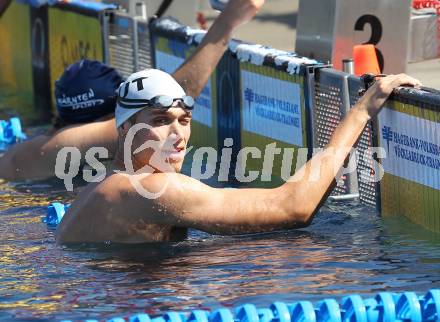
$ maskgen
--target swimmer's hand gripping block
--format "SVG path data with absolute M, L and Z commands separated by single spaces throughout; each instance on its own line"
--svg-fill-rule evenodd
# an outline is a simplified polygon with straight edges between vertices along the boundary
M 65 213 L 70 206 L 70 204 L 65 205 L 61 203 L 56 202 L 51 204 L 51 205 L 47 207 L 46 217 L 44 219 L 43 217 L 43 222 L 47 224 L 48 226 L 55 227 L 60 223 Z
M 8 121 L 0 120 L 0 151 L 4 151 L 8 149 L 12 145 L 18 142 L 22 142 L 27 138 L 25 133 L 22 131 L 21 122 L 18 117 L 13 117 Z
M 244 304 L 232 310 L 225 308 L 218 309 L 212 312 L 197 310 L 188 313 L 176 312 L 169 312 L 160 316 L 152 317 L 144 313 L 134 315 L 127 317 L 116 317 L 106 322 L 344 322 L 398 322 L 411 321 L 415 322 L 430 321 L 440 321 L 440 290 L 433 289 L 423 296 L 418 296 L 413 292 L 405 292 L 401 294 L 386 292 L 381 292 L 373 298 L 364 299 L 359 295 L 355 294 L 342 298 L 340 304 L 334 299 L 325 299 L 315 305 L 308 301 L 301 301 L 293 303 L 275 302 L 268 308 L 258 308 L 252 304 Z M 99 320 L 82 320 L 90 322 L 96 322 Z M 72 322 L 66 320 L 62 322 Z

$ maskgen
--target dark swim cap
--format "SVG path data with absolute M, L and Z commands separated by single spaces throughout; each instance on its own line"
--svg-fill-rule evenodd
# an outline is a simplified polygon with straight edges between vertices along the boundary
M 106 115 L 114 112 L 116 105 L 116 91 L 123 80 L 116 70 L 100 62 L 83 59 L 67 67 L 60 79 L 55 82 L 55 95 L 57 108 L 59 117 L 65 122 L 69 124 L 91 122 Z

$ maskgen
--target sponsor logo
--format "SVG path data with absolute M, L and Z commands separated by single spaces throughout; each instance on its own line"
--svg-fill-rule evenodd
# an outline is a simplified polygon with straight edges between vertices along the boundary
M 100 105 L 104 103 L 104 99 L 95 99 L 94 97 L 95 95 L 93 89 L 89 88 L 89 91 L 73 96 L 67 96 L 63 94 L 62 97 L 57 98 L 58 106 L 63 107 L 70 107 L 74 110 L 91 107 Z

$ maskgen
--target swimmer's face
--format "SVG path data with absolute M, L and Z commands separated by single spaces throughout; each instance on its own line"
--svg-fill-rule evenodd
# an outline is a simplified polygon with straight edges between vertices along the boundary
M 146 108 L 135 115 L 135 124 L 143 123 L 148 124 L 151 128 L 139 130 L 133 140 L 132 151 L 134 151 L 139 147 L 148 142 L 148 147 L 138 153 L 133 155 L 133 162 L 136 168 L 141 168 L 147 164 L 156 169 L 156 172 L 180 172 L 183 163 L 187 145 L 190 136 L 191 112 L 178 106 L 178 101 L 170 109 L 152 109 Z

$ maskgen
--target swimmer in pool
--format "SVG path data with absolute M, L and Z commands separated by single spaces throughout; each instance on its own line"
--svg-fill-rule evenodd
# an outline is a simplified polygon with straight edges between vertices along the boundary
M 57 153 L 61 148 L 73 146 L 79 148 L 82 156 L 92 146 L 102 146 L 108 150 L 111 158 L 116 147 L 117 133 L 115 127 L 114 112 L 116 104 L 115 92 L 123 80 L 115 70 L 97 61 L 81 60 L 68 67 L 60 78 L 55 84 L 55 96 L 57 108 L 57 115 L 50 130 L 46 133 L 21 143 L 13 145 L 0 159 L 0 178 L 12 181 L 28 179 L 44 179 L 55 175 L 55 166 Z
M 92 147 L 105 147 L 109 153 L 109 158 L 113 159 L 117 144 L 118 134 L 115 124 L 114 111 L 116 104 L 115 92 L 122 80 L 115 70 L 101 63 L 94 61 L 82 60 L 68 67 L 56 85 L 56 98 L 58 115 L 54 123 L 54 127 L 47 133 L 13 146 L 0 158 L 0 178 L 10 181 L 44 179 L 55 176 L 55 167 L 57 154 L 64 147 L 77 147 L 83 156 Z M 210 42 L 203 42 L 198 52 L 213 56 L 204 62 L 199 55 L 191 58 L 172 75 L 178 81 L 188 94 L 194 97 L 198 96 L 225 50 L 227 38 L 222 30 L 217 27 L 210 32 Z M 73 108 L 68 101 L 73 97 L 79 95 L 90 95 L 90 89 L 94 90 L 92 100 L 102 100 L 102 105 Z M 217 26 L 223 24 L 225 17 L 235 13 L 231 12 L 218 18 Z M 192 67 L 197 62 L 197 68 Z M 28 159 L 32 155 L 32 162 Z M 84 163 L 84 159 L 79 162 Z
M 325 149 L 310 160 L 288 182 L 275 189 L 223 189 L 213 188 L 180 173 L 191 130 L 191 111 L 193 102 L 187 91 L 171 76 L 159 70 L 145 70 L 132 75 L 119 87 L 117 107 L 115 113 L 119 139 L 113 168 L 120 173 L 111 172 L 102 183 L 90 183 L 77 197 L 60 223 L 56 235 L 58 243 L 98 242 L 135 243 L 176 241 L 185 238 L 188 227 L 214 234 L 244 234 L 296 228 L 307 226 L 335 184 L 336 173 L 343 166 L 351 147 L 355 145 L 368 121 L 376 116 L 394 88 L 402 85 L 421 86 L 418 81 L 406 75 L 393 75 L 379 79 L 362 97 L 336 129 Z M 205 84 L 214 67 L 220 59 L 235 28 L 251 19 L 263 4 L 264 0 L 236 0 L 230 2 L 214 23 L 199 48 L 182 68 L 190 66 L 192 71 L 185 80 L 186 88 L 197 88 Z M 317 173 L 314 164 L 319 158 L 321 162 Z M 124 147 L 128 137 L 132 137 L 131 145 Z

